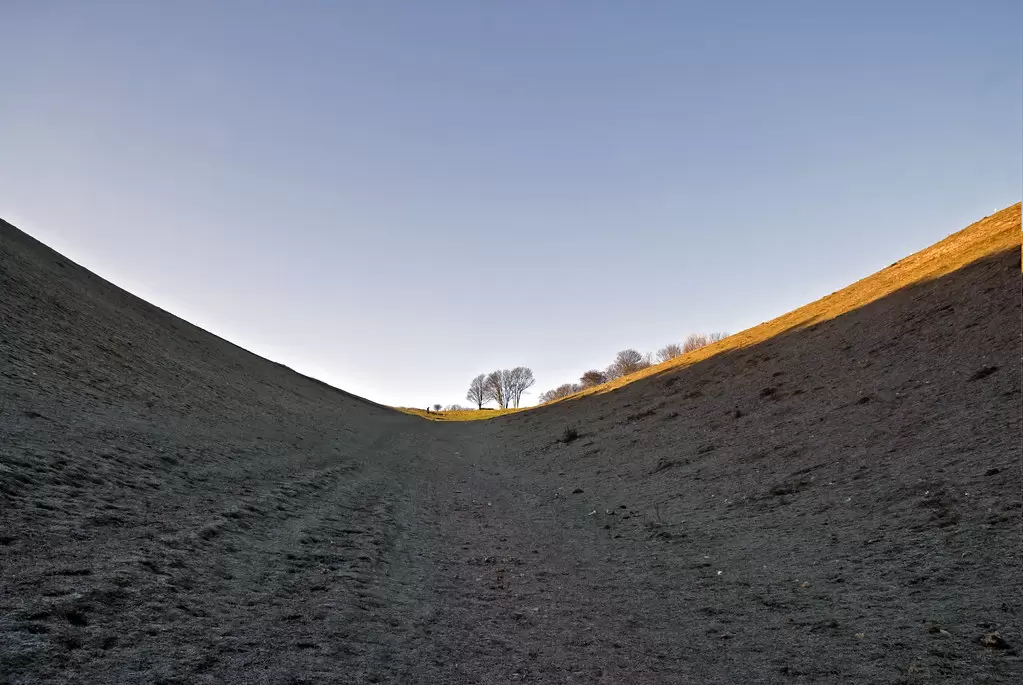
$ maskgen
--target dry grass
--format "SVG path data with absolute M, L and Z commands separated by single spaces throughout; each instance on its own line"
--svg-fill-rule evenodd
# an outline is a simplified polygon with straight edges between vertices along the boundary
M 866 305 L 907 286 L 939 278 L 983 257 L 1021 245 L 1021 203 L 1016 203 L 961 230 L 936 243 L 838 291 L 786 314 L 693 351 L 603 384 L 590 387 L 555 402 L 570 401 L 583 396 L 611 391 L 645 377 L 673 371 L 701 361 L 719 353 L 755 345 L 778 335 L 829 320 Z M 517 410 L 447 412 L 427 415 L 421 410 L 401 410 L 435 420 L 458 421 L 477 420 L 538 408 L 531 407 Z
M 419 416 L 426 419 L 436 421 L 466 421 L 483 420 L 514 413 L 525 411 L 530 408 L 491 409 L 475 410 L 445 411 L 435 412 L 431 410 L 428 414 L 424 409 L 401 407 L 394 408 L 404 413 Z

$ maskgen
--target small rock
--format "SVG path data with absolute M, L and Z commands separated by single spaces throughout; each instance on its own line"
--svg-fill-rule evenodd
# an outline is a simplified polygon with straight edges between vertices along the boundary
M 572 492 L 572 494 L 583 494 L 584 490 L 582 488 L 576 487 Z
M 1007 649 L 1009 645 L 999 633 L 998 631 L 993 631 L 984 635 L 981 639 L 981 644 L 987 648 L 992 649 Z

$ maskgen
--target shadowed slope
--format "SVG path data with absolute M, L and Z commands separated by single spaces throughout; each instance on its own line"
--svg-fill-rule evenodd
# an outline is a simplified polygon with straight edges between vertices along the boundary
M 630 550 L 616 558 L 618 576 L 644 585 L 643 595 L 660 598 L 638 618 L 651 633 L 673 634 L 664 657 L 704 681 L 741 682 L 1011 682 L 1023 672 L 1023 573 L 1023 462 L 1021 458 L 1021 320 L 1019 205 L 983 239 L 941 243 L 923 267 L 933 274 L 837 316 L 814 320 L 820 306 L 786 318 L 785 332 L 752 345 L 705 356 L 606 393 L 557 403 L 536 411 L 474 425 L 500 457 L 503 478 L 515 472 L 548 478 L 562 516 L 586 521 L 608 550 Z M 561 437 L 572 427 L 579 437 L 567 443 Z
M 312 410 L 323 400 L 373 404 L 250 353 L 140 299 L 84 269 L 0 219 L 0 292 L 5 293 L 0 308 L 7 336 L 4 343 L 9 365 L 4 372 L 4 381 L 13 388 L 14 397 L 31 396 L 34 388 L 59 386 L 76 394 L 76 403 L 83 399 L 143 415 L 157 403 L 165 410 L 195 414 L 208 410 L 223 411 L 244 406 L 247 410 L 276 411 L 284 407 Z
M 373 570 L 388 564 L 398 532 L 392 502 L 399 499 L 401 472 L 415 458 L 405 446 L 415 420 L 267 361 L 140 300 L 78 266 L 9 225 L 0 222 L 0 521 L 0 682 L 80 682 L 278 681 L 290 673 L 333 672 L 332 654 L 312 653 L 302 645 L 356 628 L 363 636 L 347 642 L 346 668 L 359 680 L 370 662 L 388 661 L 389 613 L 360 611 L 355 591 L 386 594 L 397 607 L 404 592 Z M 324 601 L 343 607 L 312 627 L 285 621 L 286 616 L 315 614 Z M 344 566 L 337 583 L 325 588 L 322 568 Z

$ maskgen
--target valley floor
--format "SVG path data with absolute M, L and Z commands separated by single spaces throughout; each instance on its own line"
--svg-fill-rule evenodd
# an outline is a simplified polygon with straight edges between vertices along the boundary
M 119 426 L 80 430 L 75 447 L 100 454 L 99 465 L 84 471 L 51 456 L 75 451 L 48 447 L 34 428 L 48 417 L 26 418 L 16 441 L 52 467 L 29 476 L 42 481 L 65 474 L 57 492 L 25 502 L 27 511 L 5 514 L 0 654 L 5 682 L 487 683 L 1015 682 L 1023 665 L 1017 652 L 1020 639 L 1019 512 L 1011 502 L 994 513 L 963 512 L 966 503 L 940 475 L 913 489 L 910 517 L 894 526 L 872 515 L 883 493 L 827 463 L 806 469 L 804 456 L 764 445 L 794 461 L 790 480 L 732 483 L 707 473 L 680 493 L 672 472 L 687 466 L 632 450 L 639 461 L 632 476 L 597 458 L 592 434 L 564 446 L 551 428 L 543 437 L 494 424 L 433 424 L 395 415 L 366 420 L 360 428 L 377 439 L 350 449 L 329 442 L 298 447 L 298 438 L 262 440 L 258 429 L 218 432 L 202 426 L 180 426 L 174 436 Z M 1018 461 L 1009 453 L 972 465 L 977 501 L 988 502 L 983 482 L 1018 476 Z M 135 447 L 152 450 L 158 464 L 135 475 L 131 463 Z M 711 454 L 717 447 L 683 443 L 675 454 Z M 1009 649 L 984 647 L 980 639 L 997 630 Z M 580 466 L 587 458 L 609 470 Z

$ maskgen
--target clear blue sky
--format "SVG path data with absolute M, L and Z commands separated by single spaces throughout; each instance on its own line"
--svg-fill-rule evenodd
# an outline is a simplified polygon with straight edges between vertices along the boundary
M 40 2 L 4 2 L 0 79 L 0 215 L 122 287 L 232 341 L 358 394 L 389 404 L 462 403 L 468 380 L 479 372 L 522 364 L 534 368 L 538 393 L 607 363 L 626 346 L 647 352 L 696 330 L 741 330 L 835 290 L 1020 199 L 1023 104 L 1023 2 L 686 3 L 682 2 Z

